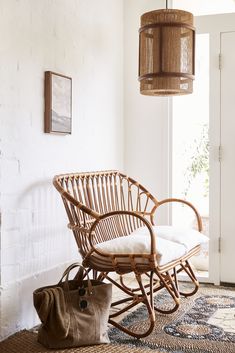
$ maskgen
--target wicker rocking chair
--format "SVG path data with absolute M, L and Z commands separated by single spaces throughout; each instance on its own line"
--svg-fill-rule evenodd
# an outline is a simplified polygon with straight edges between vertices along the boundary
M 104 171 L 97 172 L 61 175 L 55 176 L 53 181 L 54 185 L 61 195 L 69 220 L 68 227 L 72 230 L 85 266 L 92 271 L 96 278 L 108 280 L 125 293 L 122 300 L 114 301 L 111 306 L 117 309 L 110 314 L 109 322 L 131 336 L 138 338 L 144 337 L 150 334 L 154 328 L 155 312 L 165 313 L 173 313 L 180 305 L 180 296 L 190 296 L 197 292 L 199 284 L 188 259 L 199 252 L 201 243 L 207 240 L 201 233 L 202 227 L 201 219 L 197 211 L 192 204 L 184 200 L 176 199 L 167 199 L 159 201 L 155 198 L 141 185 L 131 178 L 117 171 Z M 154 226 L 154 215 L 160 206 L 169 202 L 180 202 L 190 207 L 195 213 L 199 232 L 195 230 L 186 231 L 177 229 L 173 227 L 159 226 Z M 148 319 L 142 324 L 143 332 L 131 327 L 122 326 L 115 318 L 140 303 L 146 304 Z M 154 294 L 164 288 L 169 293 L 169 297 L 172 303 L 171 307 L 157 307 L 154 301 Z M 194 285 L 191 292 L 181 292 L 176 276 L 184 270 Z M 133 273 L 137 284 L 135 288 L 130 288 L 125 282 L 125 276 L 129 273 Z M 119 280 L 112 275 L 115 271 L 119 276 Z M 116 308 L 122 304 L 121 308 Z

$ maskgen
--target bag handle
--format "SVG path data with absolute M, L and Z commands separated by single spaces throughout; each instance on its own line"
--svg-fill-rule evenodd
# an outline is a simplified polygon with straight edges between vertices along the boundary
M 73 263 L 65 270 L 59 282 L 58 281 L 58 286 L 60 283 L 61 285 L 63 280 L 65 277 L 65 281 L 64 282 L 67 290 L 69 290 L 68 279 L 69 281 L 69 274 L 73 269 L 77 267 L 82 268 L 82 269 L 85 273 L 87 278 L 88 286 L 88 294 L 91 295 L 92 293 L 92 285 L 89 276 L 88 272 L 85 268 L 85 267 L 78 263 Z
M 65 269 L 61 279 L 59 283 L 61 283 L 64 277 L 72 270 L 77 267 L 82 268 L 82 269 L 86 274 L 88 277 L 88 274 L 86 270 L 81 264 L 77 263 L 75 263 L 71 264 L 68 268 Z

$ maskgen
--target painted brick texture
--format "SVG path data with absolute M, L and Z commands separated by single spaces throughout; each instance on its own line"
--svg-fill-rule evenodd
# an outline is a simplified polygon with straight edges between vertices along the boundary
M 0 31 L 1 35 L 0 58 L 0 185 L 1 237 L 1 287 L 0 291 L 1 319 L 1 339 L 20 329 L 33 326 L 37 320 L 32 304 L 32 290 L 43 285 L 50 279 L 54 282 L 66 264 L 80 257 L 71 231 L 66 229 L 67 221 L 60 197 L 52 185 L 52 179 L 55 174 L 68 172 L 117 168 L 122 169 L 123 155 L 123 1 L 117 0 L 45 0 L 41 1 L 29 0 L 2 0 L 0 14 Z M 47 69 L 72 77 L 73 87 L 73 112 L 72 135 L 62 136 L 43 133 L 44 107 L 44 73 Z

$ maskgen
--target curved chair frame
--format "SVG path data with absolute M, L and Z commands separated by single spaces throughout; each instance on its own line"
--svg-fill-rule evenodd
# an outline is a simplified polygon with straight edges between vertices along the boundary
M 189 258 L 199 253 L 200 249 L 199 244 L 185 255 L 163 266 L 159 266 L 157 260 L 157 236 L 152 227 L 154 223 L 154 216 L 159 207 L 166 203 L 175 202 L 182 203 L 190 207 L 195 214 L 199 232 L 203 229 L 200 215 L 192 204 L 184 200 L 173 198 L 166 199 L 159 201 L 154 197 L 140 184 L 131 178 L 117 171 L 103 171 L 101 172 L 66 174 L 55 176 L 53 180 L 54 185 L 61 195 L 69 220 L 68 226 L 73 232 L 81 255 L 83 259 L 83 265 L 93 272 L 95 277 L 108 280 L 125 293 L 124 299 L 112 302 L 112 307 L 125 306 L 110 314 L 109 322 L 131 336 L 138 338 L 145 337 L 152 332 L 156 318 L 155 311 L 166 314 L 174 312 L 179 307 L 181 295 L 186 296 L 191 296 L 198 290 L 199 284 L 189 262 Z M 111 254 L 97 249 L 96 245 L 112 239 L 125 236 L 141 226 L 147 227 L 151 241 L 150 254 Z M 149 318 L 148 327 L 142 332 L 137 332 L 132 328 L 122 326 L 120 322 L 114 319 L 140 303 L 146 305 Z M 154 294 L 164 288 L 170 295 L 174 305 L 168 309 L 157 308 L 154 302 Z M 186 293 L 180 291 L 178 284 L 177 276 L 182 270 L 186 273 L 194 285 L 192 292 Z M 134 273 L 137 284 L 135 288 L 131 288 L 125 285 L 124 275 L 128 273 Z M 119 276 L 119 280 L 114 279 L 109 273 L 116 272 Z M 142 279 L 147 278 L 147 282 Z

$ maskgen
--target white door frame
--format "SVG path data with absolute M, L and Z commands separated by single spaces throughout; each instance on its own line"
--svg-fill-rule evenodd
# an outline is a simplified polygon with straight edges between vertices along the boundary
M 220 91 L 220 51 L 221 33 L 235 31 L 235 13 L 230 14 L 199 16 L 195 17 L 196 34 L 209 33 L 210 53 L 210 69 L 209 104 L 209 129 L 210 151 L 210 175 L 209 198 L 209 229 L 210 235 L 209 258 L 209 278 L 198 278 L 202 282 L 208 282 L 216 284 L 220 284 L 220 255 L 219 248 L 221 233 L 221 208 L 220 193 L 221 189 L 220 180 L 220 161 L 219 159 L 221 139 L 220 133 L 221 129 Z M 172 194 L 172 101 L 170 98 L 169 109 L 169 128 L 170 126 L 169 151 L 170 174 L 169 183 L 169 194 Z
M 220 282 L 220 253 L 221 225 L 221 201 L 220 197 L 221 191 L 220 149 L 221 141 L 221 88 L 220 66 L 222 65 L 222 58 L 220 58 L 221 48 L 221 33 L 235 31 L 235 13 L 227 14 L 196 17 L 196 23 L 197 33 L 209 33 L 210 37 L 210 119 L 210 202 L 210 224 L 209 222 L 210 238 L 209 265 L 209 281 L 219 285 Z

